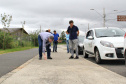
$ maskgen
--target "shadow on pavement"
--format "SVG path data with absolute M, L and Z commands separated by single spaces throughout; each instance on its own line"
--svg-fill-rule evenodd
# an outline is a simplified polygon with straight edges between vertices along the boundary
M 123 60 L 103 60 L 101 64 L 98 65 L 125 65 L 125 61 Z M 92 62 L 95 63 L 96 63 L 95 60 L 95 58 L 90 56 L 90 57 L 86 59 Z

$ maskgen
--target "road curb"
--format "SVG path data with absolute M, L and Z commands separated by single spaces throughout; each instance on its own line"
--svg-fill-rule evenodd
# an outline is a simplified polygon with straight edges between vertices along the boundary
M 0 84 L 6 80 L 6 79 L 10 77 L 17 72 L 22 69 L 34 60 L 36 56 L 34 57 L 23 64 L 17 68 L 10 72 L 0 78 Z

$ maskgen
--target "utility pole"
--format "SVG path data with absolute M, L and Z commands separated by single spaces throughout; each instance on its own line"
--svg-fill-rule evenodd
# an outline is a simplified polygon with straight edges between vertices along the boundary
M 89 26 L 89 22 L 88 25 L 88 31 L 90 29 Z
M 89 9 L 92 10 L 93 10 L 103 18 L 103 27 L 107 26 L 106 25 L 106 20 L 107 22 L 106 17 L 105 8 L 103 8 L 103 15 L 98 12 L 98 11 L 94 9 Z M 115 10 L 113 11 L 117 11 L 119 10 Z M 112 14 L 114 13 L 109 13 Z
M 24 28 L 24 26 L 26 22 L 24 21 L 25 22 L 21 22 L 22 26 L 23 30 Z
M 22 30 L 20 39 L 22 43 L 21 44 L 23 47 L 23 39 L 24 33 L 23 35 L 24 30 L 24 26 L 26 22 L 24 21 L 20 23 L 22 24 Z
M 103 8 L 103 27 L 107 26 L 105 25 L 106 21 L 106 19 L 105 8 Z
M 41 24 L 40 27 L 40 32 L 42 32 L 41 29 Z
M 94 9 L 89 9 L 92 10 L 93 10 L 99 14 L 103 19 L 103 27 L 107 26 L 105 25 L 106 19 L 105 8 L 103 8 L 103 15 L 98 12 L 98 11 Z

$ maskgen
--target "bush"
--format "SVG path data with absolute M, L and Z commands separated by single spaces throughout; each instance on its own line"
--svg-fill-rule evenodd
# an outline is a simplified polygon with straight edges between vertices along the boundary
M 18 41 L 18 46 L 23 47 L 27 47 L 32 46 L 31 42 L 24 40 L 20 41 Z
M 5 49 L 12 48 L 13 46 L 13 41 L 14 43 L 12 36 L 8 33 L 0 32 L 0 48 L 3 49 L 1 48 Z M 4 33 L 5 35 L 5 40 L 4 37 Z M 3 47 L 4 45 L 4 48 Z
M 21 40 L 17 40 L 18 37 L 17 36 L 13 36 L 9 33 L 7 33 L 0 31 L 0 49 L 6 49 L 14 48 L 21 47 L 27 47 L 38 46 L 38 37 L 39 31 L 36 31 L 32 33 L 28 36 L 29 35 L 21 37 Z M 4 40 L 4 36 L 5 34 L 5 38 Z M 4 48 L 3 48 L 3 44 L 4 44 Z
M 38 42 L 38 36 L 40 32 L 40 31 L 37 30 L 37 31 L 31 33 L 30 36 L 31 40 L 30 38 L 31 42 L 31 44 L 34 46 L 38 46 L 39 45 Z
M 31 41 L 28 40 L 30 39 L 16 40 L 14 36 L 10 35 L 10 33 L 5 33 L 1 31 L 0 32 L 0 49 L 7 49 L 15 48 L 20 47 L 31 47 L 32 46 Z M 4 33 L 5 35 L 5 40 L 4 37 Z M 4 44 L 4 48 L 3 48 L 3 44 Z

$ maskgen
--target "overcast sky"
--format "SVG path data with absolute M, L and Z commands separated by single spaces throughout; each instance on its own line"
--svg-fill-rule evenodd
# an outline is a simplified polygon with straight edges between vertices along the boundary
M 13 16 L 13 19 L 10 27 L 21 27 L 21 23 L 22 21 L 26 21 L 25 29 L 29 32 L 31 31 L 35 31 L 37 28 L 38 30 L 41 24 L 43 30 L 47 29 L 56 30 L 60 33 L 60 31 L 65 30 L 66 30 L 69 25 L 69 23 L 68 25 L 69 20 L 74 20 L 76 26 L 78 26 L 81 32 L 87 30 L 88 24 L 89 23 L 91 28 L 94 27 L 102 27 L 103 25 L 103 19 L 99 14 L 94 11 L 89 10 L 92 9 L 94 9 L 98 11 L 102 16 L 103 14 L 103 8 L 107 9 L 106 10 L 106 20 L 110 19 L 114 19 L 115 20 L 110 20 L 106 22 L 106 26 L 126 28 L 126 22 L 117 22 L 116 17 L 117 19 L 117 15 L 125 15 L 126 13 L 126 11 L 124 12 L 119 12 L 126 10 L 126 4 L 126 0 L 0 0 L 0 13 L 2 14 L 4 13 L 9 14 Z M 1 21 L 0 23 L 0 27 L 2 27 Z M 114 10 L 119 10 L 117 11 L 112 11 Z

